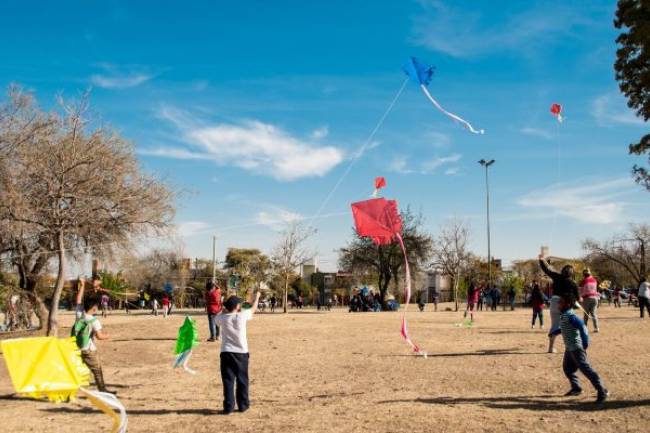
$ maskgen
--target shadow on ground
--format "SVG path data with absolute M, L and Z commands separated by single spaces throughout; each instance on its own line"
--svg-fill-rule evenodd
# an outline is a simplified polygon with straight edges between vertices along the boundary
M 468 398 L 441 397 L 431 398 L 421 398 L 406 400 L 388 400 L 377 402 L 381 404 L 404 403 L 419 403 L 437 405 L 479 405 L 487 408 L 504 410 L 511 409 L 522 409 L 536 411 L 579 411 L 584 412 L 623 409 L 633 407 L 650 406 L 650 399 L 634 400 L 609 400 L 600 404 L 582 399 L 567 399 L 562 401 L 552 400 L 561 396 L 511 396 L 509 397 L 490 397 Z

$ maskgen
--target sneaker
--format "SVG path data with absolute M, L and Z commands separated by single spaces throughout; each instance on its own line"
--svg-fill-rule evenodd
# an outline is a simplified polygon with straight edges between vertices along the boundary
M 553 350 L 548 350 L 547 354 L 548 353 L 553 353 L 553 354 L 557 353 L 557 350 L 555 349 L 551 349 Z
M 544 329 L 544 325 L 540 325 L 540 329 L 544 330 L 542 329 Z
M 217 340 L 213 338 L 210 338 L 205 341 L 210 342 L 214 342 Z
M 599 392 L 596 401 L 596 403 L 600 404 L 605 402 L 608 398 L 610 395 L 609 391 L 607 390 L 603 390 L 603 392 Z
M 599 333 L 599 329 L 596 329 L 592 332 L 595 333 Z
M 535 327 L 535 325 L 533 325 L 532 324 L 531 329 L 534 329 Z
M 582 389 L 572 389 L 563 395 L 566 397 L 578 396 L 582 393 Z

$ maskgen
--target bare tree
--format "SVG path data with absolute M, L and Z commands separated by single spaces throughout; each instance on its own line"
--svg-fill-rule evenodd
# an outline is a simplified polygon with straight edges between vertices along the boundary
M 608 262 L 615 265 L 629 276 L 638 286 L 642 278 L 647 277 L 648 260 L 645 252 L 646 248 L 650 243 L 650 226 L 646 224 L 640 224 L 638 225 L 631 225 L 629 232 L 621 236 L 617 236 L 611 239 L 600 242 L 592 239 L 588 239 L 583 242 L 583 247 L 587 254 L 587 260 L 593 262 L 598 260 Z M 620 280 L 625 280 L 621 276 Z
M 460 280 L 463 273 L 467 268 L 471 259 L 471 255 L 468 249 L 470 230 L 466 223 L 456 217 L 448 221 L 445 225 L 441 227 L 440 232 L 433 240 L 433 259 L 431 264 L 434 268 L 439 269 L 441 273 L 449 277 L 452 283 L 456 312 L 459 308 L 458 293 Z
M 0 219 L 21 227 L 38 241 L 39 255 L 45 255 L 48 260 L 54 255 L 58 264 L 56 283 L 51 295 L 47 331 L 48 335 L 56 335 L 58 327 L 58 307 L 64 283 L 68 258 L 83 250 L 97 255 L 128 244 L 136 237 L 162 231 L 169 225 L 173 214 L 172 201 L 173 193 L 157 179 L 142 172 L 136 159 L 132 145 L 112 131 L 102 128 L 91 129 L 91 122 L 85 117 L 89 110 L 85 97 L 77 106 L 62 105 L 63 113 L 50 115 L 54 122 L 48 126 L 47 134 L 40 133 L 35 135 L 28 146 L 21 146 L 14 150 L 7 176 L 0 176 Z M 13 251 L 13 258 L 21 253 Z
M 299 222 L 290 222 L 287 226 L 280 234 L 280 238 L 272 253 L 271 258 L 272 263 L 275 270 L 282 278 L 284 282 L 283 301 L 283 312 L 287 312 L 288 293 L 291 276 L 294 275 L 296 268 L 313 256 L 307 249 L 305 245 L 306 240 L 314 234 L 315 230 L 310 227 L 306 227 Z

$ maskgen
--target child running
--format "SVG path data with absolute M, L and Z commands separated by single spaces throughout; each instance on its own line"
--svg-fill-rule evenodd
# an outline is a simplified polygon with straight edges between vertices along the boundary
M 224 398 L 223 409 L 224 414 L 231 414 L 234 410 L 236 404 L 239 412 L 245 412 L 250 407 L 248 370 L 249 362 L 249 353 L 247 339 L 247 322 L 252 319 L 259 302 L 260 292 L 258 292 L 251 308 L 243 311 L 241 307 L 242 300 L 234 295 L 230 297 L 223 303 L 224 311 L 216 317 L 216 321 L 221 329 L 221 339 L 222 337 L 220 360 Z
M 565 344 L 565 352 L 563 362 L 563 370 L 571 385 L 571 389 L 564 396 L 578 396 L 583 392 L 576 373 L 579 369 L 589 380 L 597 391 L 597 403 L 602 403 L 609 397 L 609 392 L 604 386 L 599 376 L 589 363 L 586 351 L 589 345 L 589 338 L 587 329 L 585 323 L 577 316 L 573 310 L 574 300 L 571 295 L 562 295 L 560 299 L 559 305 L 561 313 L 560 320 L 560 329 L 551 332 L 556 335 L 561 333 Z
M 84 299 L 83 308 L 84 312 L 81 318 L 74 323 L 71 334 L 76 340 L 77 345 L 81 352 L 82 359 L 92 373 L 95 379 L 95 383 L 99 391 L 115 393 L 106 389 L 100 360 L 94 340 L 105 340 L 109 338 L 108 334 L 104 332 L 99 319 L 95 317 L 98 309 L 99 303 L 96 296 L 88 296 Z

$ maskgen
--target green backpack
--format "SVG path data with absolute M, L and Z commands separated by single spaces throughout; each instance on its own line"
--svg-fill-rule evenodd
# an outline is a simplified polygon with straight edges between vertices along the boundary
M 81 319 L 75 322 L 71 330 L 71 337 L 75 337 L 77 345 L 79 349 L 87 348 L 89 344 L 92 334 L 92 325 L 97 319 L 93 317 L 89 319 Z

